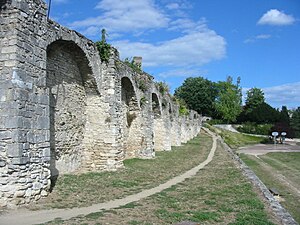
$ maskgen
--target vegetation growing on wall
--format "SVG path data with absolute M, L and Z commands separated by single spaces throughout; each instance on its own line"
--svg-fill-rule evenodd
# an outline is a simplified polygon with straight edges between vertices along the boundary
M 124 63 L 134 70 L 135 72 L 140 73 L 142 72 L 141 65 L 139 64 L 135 64 L 133 59 L 129 58 L 125 58 L 124 61 Z
M 140 100 L 140 106 L 143 107 L 147 102 L 147 100 L 145 96 L 143 96 Z
M 106 38 L 107 34 L 105 29 L 102 29 L 102 34 L 101 41 L 99 41 L 95 43 L 99 53 L 101 61 L 107 63 L 108 63 L 111 53 L 111 45 L 106 42 Z
M 145 81 L 141 79 L 137 80 L 137 85 L 140 90 L 144 92 L 146 92 L 146 91 L 148 88 Z
M 188 110 L 186 102 L 182 99 L 176 98 L 176 102 L 179 106 L 179 114 L 180 116 L 184 116 L 189 114 L 189 110 Z
M 169 89 L 169 85 L 165 82 L 161 82 L 163 81 L 159 82 L 156 82 L 155 84 L 157 88 L 162 95 L 166 95 L 164 94 L 169 93 L 170 87 Z

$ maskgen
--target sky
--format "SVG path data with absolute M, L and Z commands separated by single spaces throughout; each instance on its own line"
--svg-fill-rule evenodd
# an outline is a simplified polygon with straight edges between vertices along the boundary
M 276 108 L 280 108 L 283 104 L 290 109 L 300 107 L 300 0 L 125 0 L 52 0 L 50 15 L 52 19 L 69 28 L 77 31 L 94 41 L 101 40 L 101 31 L 104 27 L 108 35 L 107 41 L 119 50 L 121 59 L 130 58 L 137 56 L 143 56 L 143 70 L 155 77 L 155 80 L 168 83 L 172 92 L 181 85 L 186 78 L 200 76 L 216 82 L 225 81 L 227 76 L 232 76 L 236 82 L 237 77 L 241 77 L 241 85 L 244 93 L 252 87 L 261 88 L 265 94 L 266 102 Z

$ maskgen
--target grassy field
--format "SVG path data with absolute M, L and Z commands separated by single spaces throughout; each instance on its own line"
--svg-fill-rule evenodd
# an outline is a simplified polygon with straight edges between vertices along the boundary
M 124 160 L 125 168 L 115 172 L 88 173 L 77 175 L 64 175 L 59 177 L 52 193 L 46 199 L 42 200 L 36 204 L 30 206 L 31 209 L 51 208 L 70 208 L 74 207 L 87 206 L 92 204 L 99 203 L 118 198 L 138 192 L 142 190 L 154 187 L 168 180 L 173 177 L 181 174 L 197 165 L 206 159 L 212 145 L 212 141 L 210 137 L 205 135 L 201 135 L 188 142 L 188 143 L 179 147 L 173 147 L 171 152 L 156 152 L 156 158 L 151 160 L 135 159 Z
M 214 127 L 208 124 L 206 124 L 207 127 L 215 133 L 221 136 L 226 143 L 230 146 L 230 148 L 234 149 L 234 150 L 239 148 L 240 147 L 248 145 L 258 144 L 259 143 L 265 142 L 268 140 L 264 137 L 256 136 L 240 133 L 237 133 Z
M 256 174 L 263 182 L 268 188 L 276 188 L 281 196 L 281 203 L 291 214 L 298 223 L 300 223 L 300 153 L 268 153 L 268 154 L 259 156 L 257 157 L 249 155 L 241 154 L 242 159 Z
M 224 149 L 219 142 L 218 147 L 213 161 L 209 164 L 194 177 L 183 182 L 164 191 L 137 202 L 131 203 L 119 208 L 113 210 L 96 212 L 88 215 L 84 215 L 65 221 L 60 220 L 59 218 L 46 224 L 119 224 L 137 225 L 172 224 L 182 221 L 193 221 L 202 224 L 229 224 L 233 225 L 252 224 L 262 225 L 277 224 L 276 220 L 270 216 L 263 202 L 258 195 L 249 182 L 242 174 L 235 163 Z M 143 179 L 148 180 L 148 174 L 147 169 L 152 168 L 154 165 L 159 167 L 163 165 L 162 172 L 156 167 L 152 172 L 163 174 L 169 174 L 163 177 L 175 176 L 180 171 L 185 170 L 192 165 L 191 161 L 196 157 L 199 162 L 199 154 L 204 159 L 211 147 L 211 138 L 201 134 L 201 137 L 184 146 L 184 149 L 178 148 L 173 152 L 163 153 L 153 161 L 148 161 L 130 160 L 125 165 L 133 170 L 143 171 L 147 176 L 140 175 Z M 181 152 L 181 163 L 176 162 L 178 155 L 175 157 L 171 156 L 177 154 Z M 130 176 L 128 181 L 132 182 L 135 176 Z M 147 182 L 143 181 L 144 185 L 139 186 L 148 187 Z M 125 190 L 128 188 L 123 185 L 119 188 Z M 154 175 L 156 179 L 160 179 L 158 176 Z M 155 179 L 151 182 L 158 183 Z M 189 148 L 195 148 L 194 152 Z M 163 154 L 169 154 L 164 158 Z M 112 182 L 108 180 L 109 186 Z M 169 161 L 172 161 L 168 167 Z

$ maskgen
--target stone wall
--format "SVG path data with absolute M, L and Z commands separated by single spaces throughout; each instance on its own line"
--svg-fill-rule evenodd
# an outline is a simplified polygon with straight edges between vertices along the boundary
M 75 31 L 70 30 L 46 18 L 46 4 L 41 0 L 11 0 L 1 2 L 0 9 L 0 161 L 0 206 L 13 206 L 37 200 L 43 196 L 47 196 L 55 178 L 62 173 L 113 170 L 123 167 L 123 160 L 127 158 L 155 158 L 155 151 L 171 150 L 171 146 L 179 146 L 199 133 L 201 126 L 201 117 L 193 111 L 187 116 L 179 116 L 178 105 L 172 101 L 168 93 L 160 93 L 152 77 L 120 60 L 117 52 L 113 47 L 109 63 L 101 62 L 97 49 L 94 43 Z

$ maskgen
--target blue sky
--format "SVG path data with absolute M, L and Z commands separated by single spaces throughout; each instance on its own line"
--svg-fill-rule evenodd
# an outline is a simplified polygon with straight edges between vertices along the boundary
M 93 41 L 99 40 L 101 36 L 101 29 L 105 28 L 109 36 L 106 40 L 119 50 L 121 59 L 128 57 L 143 56 L 143 70 L 154 76 L 156 80 L 168 82 L 172 90 L 181 85 L 185 78 L 192 76 L 201 76 L 213 81 L 224 81 L 229 74 L 236 79 L 239 75 L 244 92 L 249 88 L 256 87 L 263 89 L 265 93 L 266 101 L 274 107 L 285 105 L 289 108 L 294 108 L 300 106 L 300 0 L 176 0 L 56 0 L 52 0 L 51 13 L 51 18 L 63 25 L 80 32 Z

